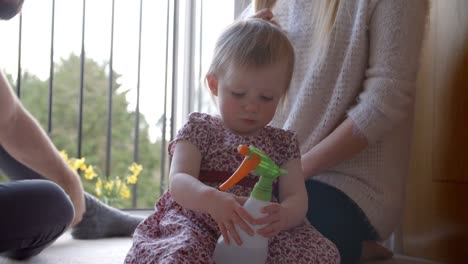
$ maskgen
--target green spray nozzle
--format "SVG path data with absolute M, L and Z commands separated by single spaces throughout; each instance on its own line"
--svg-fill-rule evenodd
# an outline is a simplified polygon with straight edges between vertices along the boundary
M 287 174 L 287 171 L 278 167 L 273 160 L 272 160 L 264 153 L 260 150 L 252 146 L 240 145 L 239 144 L 238 151 L 241 155 L 245 156 L 244 160 L 239 167 L 229 179 L 220 186 L 220 190 L 226 190 L 234 185 L 246 176 L 252 171 L 259 176 L 259 180 L 254 187 L 251 195 L 258 200 L 266 201 L 270 201 L 272 192 L 272 185 L 274 180 L 281 174 Z

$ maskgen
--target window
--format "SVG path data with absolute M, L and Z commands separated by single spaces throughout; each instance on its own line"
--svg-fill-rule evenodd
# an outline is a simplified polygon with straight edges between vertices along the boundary
M 9 21 L 0 21 L 0 32 L 10 40 L 2 43 L 0 67 L 7 75 L 26 108 L 37 118 L 59 149 L 66 150 L 70 156 L 83 156 L 109 177 L 124 170 L 134 159 L 142 164 L 144 168 L 132 202 L 122 204 L 123 207 L 153 207 L 155 197 L 166 189 L 168 167 L 167 144 L 184 122 L 188 113 L 195 111 L 214 113 L 216 108 L 202 82 L 209 63 L 215 42 L 221 31 L 235 19 L 235 9 L 239 10 L 239 0 L 164 0 L 153 1 L 101 0 L 97 1 L 77 0 L 35 0 L 25 2 L 22 14 Z

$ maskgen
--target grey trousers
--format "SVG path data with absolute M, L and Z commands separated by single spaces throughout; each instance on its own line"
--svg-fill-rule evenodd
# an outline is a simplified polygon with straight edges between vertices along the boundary
M 26 259 L 38 254 L 58 238 L 64 232 L 71 223 L 74 217 L 74 211 L 72 203 L 64 191 L 56 184 L 46 179 L 22 164 L 9 155 L 1 145 L 0 147 L 0 171 L 13 181 L 0 184 L 0 254 L 15 259 Z

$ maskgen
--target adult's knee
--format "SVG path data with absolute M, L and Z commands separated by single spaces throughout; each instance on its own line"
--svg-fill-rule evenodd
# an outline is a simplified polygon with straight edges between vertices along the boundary
M 65 231 L 72 221 L 74 216 L 74 211 L 72 203 L 64 191 L 56 184 L 50 181 L 44 180 L 26 180 L 22 181 L 9 182 L 0 186 L 0 207 L 2 211 L 7 212 L 0 220 L 0 233 L 5 234 L 5 239 L 0 241 L 0 252 L 4 252 L 7 256 L 18 259 L 23 259 L 37 254 L 54 241 Z
M 61 223 L 67 226 L 71 223 L 74 217 L 74 208 L 72 203 L 70 199 L 63 189 L 58 185 L 53 182 L 44 180 L 32 180 L 29 182 L 35 182 L 36 186 L 32 186 L 30 196 L 31 197 L 30 201 L 37 206 L 39 213 L 43 213 L 47 217 L 53 216 L 57 224 Z
M 324 183 L 316 181 L 307 181 L 306 186 L 308 191 L 309 201 L 309 206 L 307 214 L 307 218 L 312 225 L 321 233 L 336 245 L 340 253 L 341 263 L 346 264 L 359 262 L 365 232 L 367 231 L 364 227 L 364 221 L 361 215 L 359 214 L 360 210 L 354 202 L 343 193 L 337 189 Z
M 32 234 L 41 230 L 62 229 L 66 229 L 71 223 L 74 217 L 74 211 L 72 203 L 65 192 L 56 184 L 47 180 L 24 180 L 22 181 L 15 181 L 2 184 L 0 191 L 0 204 L 1 210 L 8 213 L 0 222 L 8 222 L 15 226 L 22 226 L 21 230 L 16 231 L 27 235 Z

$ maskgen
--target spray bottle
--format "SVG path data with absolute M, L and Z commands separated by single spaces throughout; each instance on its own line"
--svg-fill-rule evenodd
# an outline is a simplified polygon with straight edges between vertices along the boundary
M 252 171 L 259 176 L 259 180 L 255 185 L 249 198 L 243 206 L 255 219 L 266 215 L 260 211 L 264 206 L 269 205 L 272 193 L 272 185 L 274 180 L 281 174 L 287 174 L 287 171 L 278 167 L 268 156 L 258 149 L 252 146 L 239 145 L 238 151 L 241 155 L 245 156 L 244 160 L 239 167 L 229 179 L 218 188 L 221 190 L 227 190 L 246 176 Z M 268 238 L 259 235 L 255 232 L 264 226 L 261 225 L 249 225 L 254 230 L 255 234 L 251 236 L 236 226 L 235 227 L 242 241 L 241 247 L 234 242 L 227 245 L 221 235 L 218 241 L 214 253 L 214 259 L 217 264 L 240 263 L 244 264 L 265 263 L 268 255 Z

